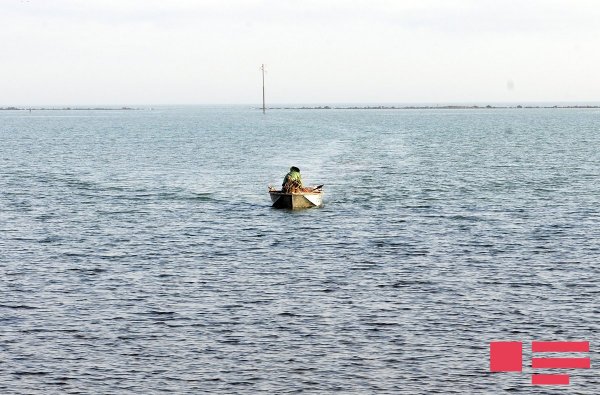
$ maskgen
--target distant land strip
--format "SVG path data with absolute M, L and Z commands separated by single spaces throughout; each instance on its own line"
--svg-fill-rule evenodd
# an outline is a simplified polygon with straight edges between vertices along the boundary
M 327 110 L 331 109 L 348 110 L 422 110 L 445 109 L 453 110 L 470 109 L 519 109 L 523 108 L 530 109 L 544 109 L 548 108 L 565 109 L 596 109 L 600 108 L 600 105 L 577 105 L 561 106 L 557 105 L 549 106 L 520 105 L 512 106 L 494 106 L 490 105 L 482 106 L 472 105 L 474 106 L 458 105 L 446 105 L 444 106 L 345 106 L 341 107 L 337 106 L 295 107 L 270 107 L 267 109 L 276 110 L 285 110 L 289 109 L 300 110 Z
M 474 105 L 470 106 L 464 105 L 446 105 L 442 106 L 313 106 L 291 107 L 268 107 L 269 110 L 363 110 L 429 110 L 444 109 L 451 110 L 474 109 L 567 109 L 599 109 L 600 105 L 564 105 L 542 106 L 537 105 L 495 106 L 490 105 L 482 106 Z M 76 110 L 99 111 L 126 110 L 143 110 L 142 108 L 122 107 L 17 107 L 11 106 L 9 107 L 0 107 L 0 111 L 4 110 L 21 111 L 45 111 Z
M 0 107 L 0 110 L 9 110 L 30 111 L 35 110 L 37 111 L 42 110 L 46 111 L 47 110 L 139 110 L 139 109 L 128 107 L 59 107 L 61 108 L 55 107 L 29 107 L 25 108 L 15 107 Z

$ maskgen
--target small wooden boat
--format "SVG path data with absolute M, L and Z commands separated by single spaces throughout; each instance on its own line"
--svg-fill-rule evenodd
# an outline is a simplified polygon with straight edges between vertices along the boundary
M 323 193 L 322 189 L 323 185 L 315 187 L 304 188 L 304 190 L 296 192 L 287 193 L 280 190 L 276 190 L 270 186 L 269 191 L 270 196 L 273 203 L 272 207 L 276 208 L 293 209 L 300 209 L 316 207 L 321 207 L 323 204 Z

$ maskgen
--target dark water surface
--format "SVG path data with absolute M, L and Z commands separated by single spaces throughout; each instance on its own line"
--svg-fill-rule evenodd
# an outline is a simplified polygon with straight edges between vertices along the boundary
M 257 109 L 233 108 L 166 108 L 150 111 L 1 111 L 0 122 L 0 394 L 57 394 L 268 393 L 421 394 L 558 393 L 599 394 L 600 376 L 595 366 L 600 338 L 600 111 L 595 109 L 393 110 L 281 110 L 262 115 Z M 560 390 L 530 386 L 530 347 L 524 347 L 524 373 L 489 374 L 488 345 L 490 340 L 590 340 L 592 370 L 572 370 L 571 385 Z M 299 212 L 271 210 L 266 185 L 278 185 L 291 164 L 300 167 L 307 184 L 325 183 L 325 208 Z

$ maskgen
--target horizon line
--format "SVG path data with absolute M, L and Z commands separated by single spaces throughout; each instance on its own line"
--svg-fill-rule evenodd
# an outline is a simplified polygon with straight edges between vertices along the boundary
M 286 106 L 304 106 L 309 105 L 314 106 L 337 105 L 354 106 L 358 105 L 365 106 L 407 106 L 424 105 L 428 106 L 479 105 L 488 105 L 501 104 L 505 105 L 534 104 L 558 104 L 570 103 L 582 105 L 589 104 L 600 104 L 600 99 L 596 101 L 590 100 L 542 100 L 538 101 L 534 100 L 512 101 L 416 101 L 410 102 L 406 101 L 398 102 L 383 101 L 379 102 L 371 101 L 357 102 L 353 101 L 345 102 L 337 102 L 333 101 L 325 102 L 274 102 L 267 105 L 267 108 Z M 262 104 L 257 102 L 223 103 L 113 103 L 84 103 L 46 104 L 0 104 L 0 108 L 4 109 L 9 108 L 21 108 L 25 109 L 59 107 L 63 108 L 70 107 L 85 107 L 87 108 L 105 106 L 110 107 L 124 107 L 139 106 L 150 107 L 154 106 L 161 107 L 188 106 L 256 106 L 262 108 Z

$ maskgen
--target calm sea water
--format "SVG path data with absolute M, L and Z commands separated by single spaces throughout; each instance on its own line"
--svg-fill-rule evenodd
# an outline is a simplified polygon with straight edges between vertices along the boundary
M 402 394 L 549 393 L 547 388 L 530 387 L 530 348 L 524 347 L 524 373 L 489 374 L 489 346 L 491 340 L 590 340 L 592 370 L 573 370 L 568 393 L 597 394 L 600 388 L 597 360 L 600 337 L 600 109 L 395 110 L 279 110 L 264 114 L 250 108 L 186 108 L 132 111 L 1 111 L 0 121 L 0 394 L 158 394 L 167 393 L 280 394 L 287 393 Z M 325 208 L 295 212 L 271 209 L 266 185 L 279 185 L 291 164 L 300 167 L 306 184 L 325 184 Z

